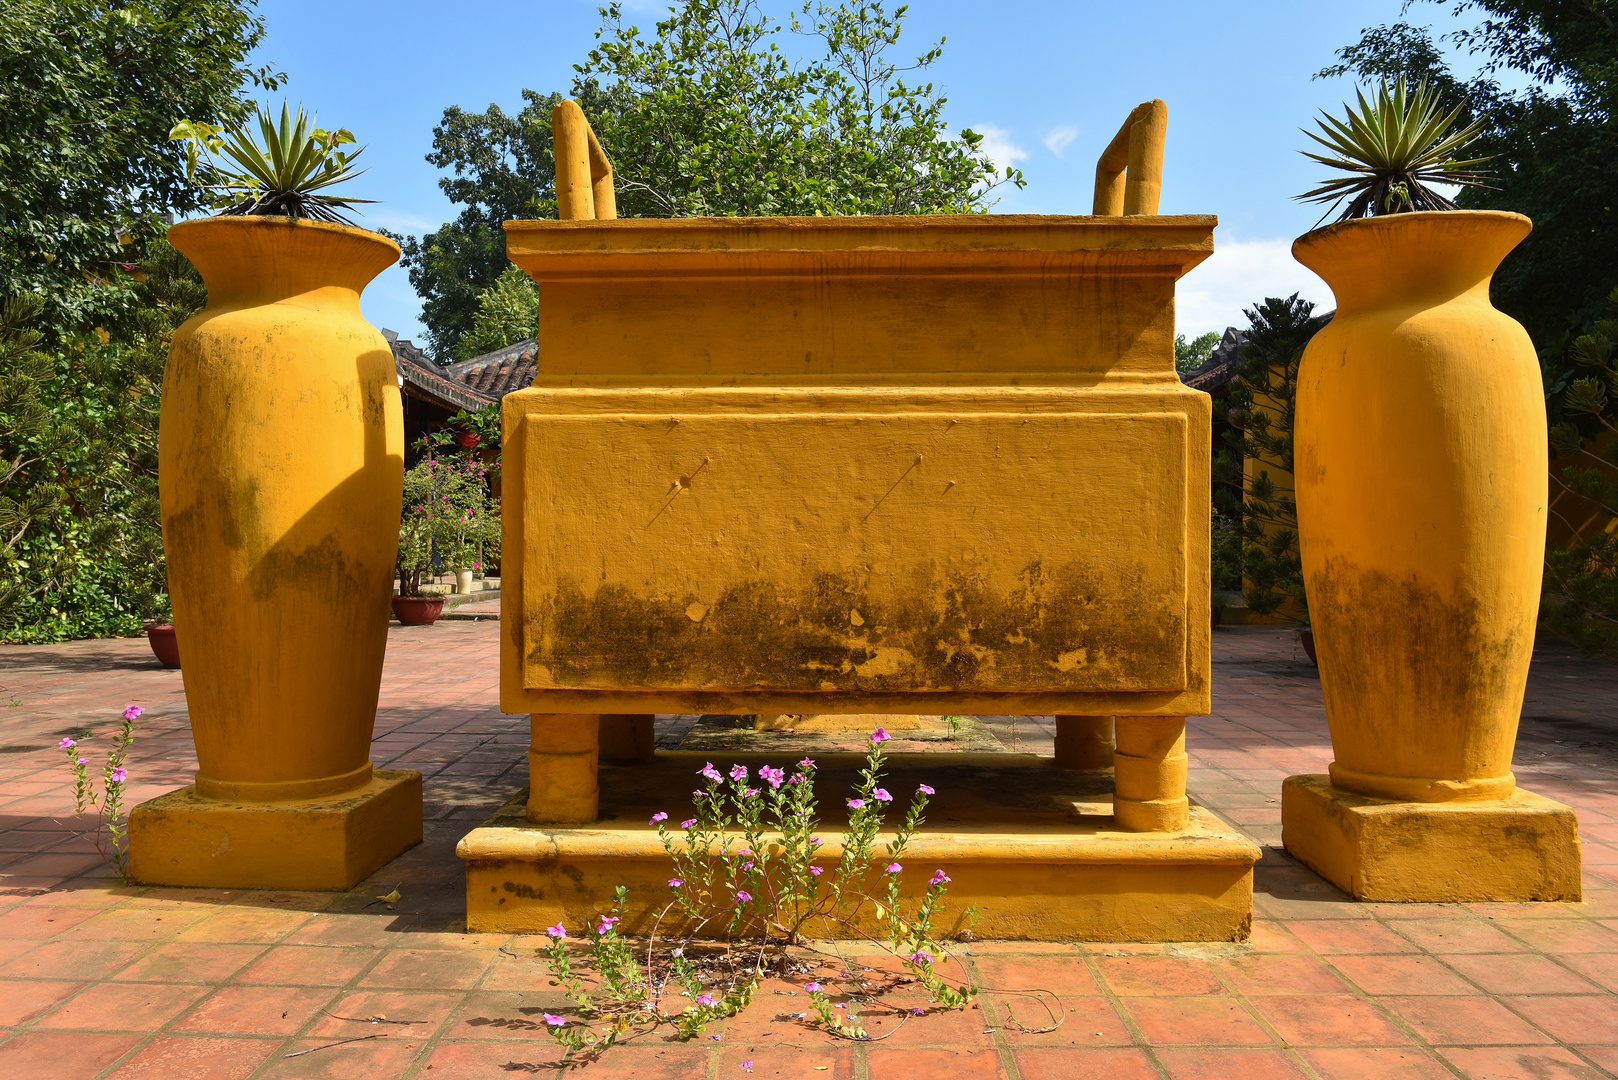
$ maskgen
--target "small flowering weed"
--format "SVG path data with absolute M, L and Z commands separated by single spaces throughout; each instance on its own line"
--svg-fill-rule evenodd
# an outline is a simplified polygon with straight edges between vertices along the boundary
M 90 751 L 84 747 L 92 735 L 87 731 L 75 738 L 63 737 L 57 746 L 64 751 L 75 779 L 75 815 L 80 817 L 93 808 L 97 816 L 92 836 L 98 853 L 106 864 L 123 878 L 126 884 L 130 882 L 127 845 L 127 818 L 124 808 L 124 790 L 130 776 L 125 762 L 144 708 L 131 703 L 123 711 L 120 729 L 114 737 L 98 779 L 91 771 Z
M 932 936 L 950 878 L 940 868 L 932 873 L 918 902 L 902 901 L 903 856 L 924 819 L 933 787 L 920 785 L 885 843 L 878 842 L 886 813 L 897 801 L 881 784 L 887 732 L 876 729 L 850 799 L 848 822 L 835 863 L 818 836 L 815 762 L 805 757 L 791 771 L 767 765 L 753 774 L 739 763 L 723 773 L 710 762 L 697 772 L 704 786 L 692 794 L 697 813 L 671 830 L 666 812 L 650 818 L 674 867 L 667 884 L 673 898 L 661 909 L 644 949 L 633 949 L 617 932 L 625 914 L 627 890 L 619 886 L 613 910 L 582 927 L 585 949 L 569 948 L 565 926 L 550 926 L 546 955 L 552 979 L 576 1004 L 579 1018 L 558 1024 L 546 1016 L 546 1030 L 570 1053 L 599 1053 L 624 1037 L 667 1023 L 685 1040 L 701 1035 L 713 1021 L 737 1014 L 750 1003 L 767 971 L 783 975 L 810 970 L 792 951 L 809 949 L 806 930 L 834 925 L 890 952 L 906 972 L 901 981 L 924 987 L 935 1004 L 952 1010 L 967 1007 L 979 990 L 968 978 L 947 978 L 942 969 L 954 960 Z M 907 1016 L 916 1010 L 888 1007 L 868 993 L 864 983 L 844 970 L 842 991 L 816 980 L 805 984 L 811 1013 L 795 1014 L 847 1039 L 872 1039 L 848 1002 L 832 1002 L 833 992 Z M 698 938 L 724 938 L 718 955 L 692 959 Z M 659 948 L 659 930 L 666 919 L 682 925 L 681 937 Z M 593 991 L 573 969 L 583 961 L 600 982 Z

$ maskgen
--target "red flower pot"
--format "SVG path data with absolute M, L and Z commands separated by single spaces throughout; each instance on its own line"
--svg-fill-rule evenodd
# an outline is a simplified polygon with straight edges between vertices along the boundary
M 477 434 L 469 432 L 464 432 L 459 435 L 458 442 L 464 447 L 470 449 L 478 445 L 482 438 Z
M 403 625 L 430 625 L 438 619 L 444 606 L 445 600 L 442 596 L 395 596 L 392 600 L 392 608 L 395 615 Z
M 1318 667 L 1318 663 L 1314 638 L 1312 630 L 1307 628 L 1300 631 L 1300 637 L 1305 652 L 1311 663 Z
M 151 621 L 144 626 L 153 653 L 165 668 L 178 669 L 181 665 L 180 656 L 174 626 Z

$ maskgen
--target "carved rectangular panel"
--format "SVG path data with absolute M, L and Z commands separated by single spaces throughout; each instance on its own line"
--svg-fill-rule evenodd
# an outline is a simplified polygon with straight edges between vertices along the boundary
M 1187 685 L 1187 417 L 1181 413 L 961 413 L 527 415 L 523 683 L 533 689 L 1014 692 L 1183 690 Z

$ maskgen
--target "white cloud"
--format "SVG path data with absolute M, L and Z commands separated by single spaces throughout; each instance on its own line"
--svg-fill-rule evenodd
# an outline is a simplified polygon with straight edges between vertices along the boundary
M 1010 132 L 991 124 L 974 125 L 973 129 L 984 136 L 978 150 L 999 170 L 1028 158 L 1028 152 L 1012 141 Z
M 386 228 L 393 231 L 408 234 L 426 233 L 438 229 L 443 222 L 431 222 L 409 212 L 378 207 L 369 207 L 362 210 L 363 216 L 357 219 L 365 228 Z
M 1065 124 L 1052 129 L 1045 137 L 1043 141 L 1047 149 L 1053 154 L 1059 158 L 1063 157 L 1065 149 L 1076 140 L 1079 130 L 1077 125 L 1071 124 Z
M 1179 281 L 1176 293 L 1176 332 L 1192 338 L 1208 331 L 1223 333 L 1227 326 L 1245 327 L 1248 323 L 1242 312 L 1269 297 L 1285 297 L 1297 292 L 1304 299 L 1314 301 L 1322 313 L 1336 306 L 1327 284 L 1291 257 L 1291 241 L 1281 238 L 1258 240 L 1216 240 L 1214 254 Z

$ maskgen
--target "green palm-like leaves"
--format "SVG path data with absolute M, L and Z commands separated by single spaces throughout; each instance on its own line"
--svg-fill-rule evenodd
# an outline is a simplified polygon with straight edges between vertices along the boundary
M 1348 108 L 1344 121 L 1323 113 L 1319 124 L 1322 134 L 1304 132 L 1329 151 L 1329 155 L 1303 151 L 1311 159 L 1352 175 L 1332 179 L 1296 199 L 1335 206 L 1350 199 L 1338 220 L 1426 210 L 1455 210 L 1457 205 L 1426 185 L 1433 183 L 1482 186 L 1488 174 L 1474 168 L 1488 161 L 1488 157 L 1456 161 L 1453 156 L 1476 138 L 1482 123 L 1477 120 L 1458 131 L 1453 130 L 1461 107 L 1444 113 L 1435 92 L 1422 83 L 1411 92 L 1402 76 L 1391 90 L 1384 81 L 1371 102 L 1357 89 L 1358 109 Z
M 188 175 L 196 174 L 200 152 L 209 155 L 201 167 L 203 184 L 214 192 L 214 205 L 225 215 L 265 215 L 353 223 L 337 211 L 371 201 L 316 193 L 360 174 L 351 165 L 364 148 L 347 153 L 338 148 L 356 141 L 347 128 L 329 132 L 312 126 L 312 120 L 301 107 L 294 114 L 284 102 L 278 124 L 264 106 L 256 111 L 263 146 L 254 140 L 246 124 L 223 128 L 183 120 L 172 128 L 170 140 L 186 142 Z M 214 157 L 221 154 L 226 163 L 222 166 Z

